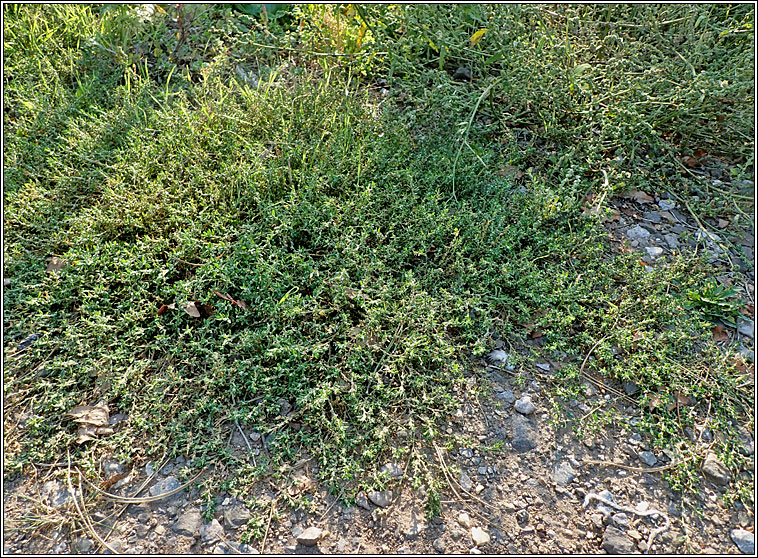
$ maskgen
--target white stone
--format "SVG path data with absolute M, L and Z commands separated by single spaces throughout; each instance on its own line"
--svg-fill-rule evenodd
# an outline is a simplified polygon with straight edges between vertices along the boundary
M 490 542 L 490 535 L 480 527 L 473 527 L 471 530 L 471 535 L 472 539 L 478 548 Z

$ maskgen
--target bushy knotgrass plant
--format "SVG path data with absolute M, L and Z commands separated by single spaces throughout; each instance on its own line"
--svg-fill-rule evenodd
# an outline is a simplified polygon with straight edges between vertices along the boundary
M 707 344 L 710 324 L 683 310 L 687 294 L 710 272 L 704 261 L 684 254 L 668 265 L 646 270 L 636 257 L 610 255 L 600 218 L 582 214 L 582 203 L 606 167 L 616 189 L 654 184 L 631 163 L 666 146 L 663 134 L 677 134 L 684 146 L 710 140 L 715 149 L 744 156 L 746 145 L 727 129 L 746 130 L 747 62 L 745 8 L 691 8 L 573 7 L 554 12 L 534 6 L 376 7 L 348 15 L 307 6 L 294 11 L 304 24 L 285 30 L 219 6 L 195 16 L 202 33 L 183 35 L 169 14 L 142 22 L 127 7 L 101 12 L 89 6 L 10 6 L 6 8 L 4 273 L 13 281 L 4 291 L 6 422 L 26 412 L 23 435 L 6 440 L 6 468 L 60 459 L 68 447 L 85 467 L 111 451 L 128 461 L 183 454 L 195 464 L 234 463 L 238 474 L 230 484 L 242 492 L 260 474 L 282 475 L 280 466 L 304 449 L 316 457 L 321 478 L 349 499 L 386 457 L 424 444 L 454 412 L 472 360 L 488 351 L 492 332 L 513 340 L 523 334 L 518 324 L 533 321 L 545 332 L 546 349 L 563 353 L 568 364 L 555 380 L 569 391 L 579 380 L 579 365 L 591 349 L 593 372 L 640 385 L 642 405 L 656 393 L 668 402 L 678 392 L 712 404 L 721 421 L 742 420 L 751 409 L 732 367 Z M 129 417 L 115 434 L 76 447 L 74 426 L 62 417 L 72 406 L 103 401 Z M 254 467 L 232 453 L 227 443 L 235 424 L 264 433 L 271 451 Z M 664 404 L 643 408 L 660 446 L 673 446 L 692 417 L 672 414 Z M 664 42 L 700 26 L 711 34 L 669 60 L 660 57 Z M 737 105 L 723 122 L 714 90 L 726 78 Z M 373 56 L 318 57 L 312 51 L 341 45 Z M 180 309 L 189 300 L 216 307 L 212 316 L 197 319 Z M 386 74 L 393 93 L 384 101 L 365 83 Z M 454 82 L 449 75 L 459 64 L 472 67 L 473 83 Z M 634 77 L 661 68 L 679 87 L 659 87 L 660 76 Z M 255 61 L 258 80 L 240 80 L 237 68 Z M 56 255 L 67 263 L 58 273 L 46 272 L 46 258 Z M 438 510 L 439 487 L 427 479 L 431 496 L 428 510 Z M 35 332 L 45 334 L 22 353 L 18 342 Z M 360 48 L 356 36 L 327 40 L 335 33 L 359 33 L 367 22 Z M 667 14 L 678 20 L 661 31 L 653 25 Z M 469 37 L 484 26 L 489 32 L 474 46 Z M 214 290 L 246 303 L 246 309 L 216 296 Z M 673 103 L 679 107 L 674 119 L 659 107 Z M 702 85 L 708 94 L 698 103 L 690 96 Z M 260 47 L 276 39 L 290 51 Z M 521 169 L 524 176 L 501 172 L 504 164 Z M 703 77 L 684 80 L 693 65 Z M 476 103 L 490 83 L 491 95 Z M 735 451 L 730 466 L 742 466 Z

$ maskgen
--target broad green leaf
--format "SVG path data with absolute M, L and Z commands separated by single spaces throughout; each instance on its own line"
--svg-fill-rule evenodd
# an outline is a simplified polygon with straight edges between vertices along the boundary
M 486 28 L 482 28 L 476 32 L 471 36 L 470 41 L 472 47 L 476 45 L 484 36 L 487 33 L 488 29 Z

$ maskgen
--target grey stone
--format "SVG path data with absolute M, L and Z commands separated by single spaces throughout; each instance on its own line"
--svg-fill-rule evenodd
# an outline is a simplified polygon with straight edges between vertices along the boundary
M 317 527 L 307 527 L 300 535 L 296 537 L 297 542 L 305 546 L 315 546 L 323 535 L 323 531 Z
M 638 225 L 626 231 L 627 237 L 631 240 L 636 240 L 638 241 L 647 239 L 650 235 L 650 232 L 645 229 L 639 225 Z
M 657 463 L 657 459 L 655 455 L 650 451 L 645 450 L 639 453 L 638 457 L 641 461 L 647 465 L 652 467 Z
M 424 521 L 420 519 L 415 515 L 411 519 L 410 524 L 407 525 L 402 531 L 405 537 L 409 539 L 414 539 L 420 535 L 423 531 L 427 529 L 427 525 Z
M 749 456 L 754 454 L 754 443 L 753 438 L 750 433 L 741 426 L 738 430 L 738 435 L 742 443 L 740 448 L 740 452 L 744 454 Z
M 470 492 L 473 488 L 473 483 L 469 476 L 464 472 L 462 472 L 459 479 L 459 484 L 465 491 Z
M 398 479 L 403 477 L 403 470 L 395 463 L 386 463 L 380 470 L 380 472 L 385 472 L 392 478 Z
M 529 395 L 523 395 L 520 399 L 515 402 L 514 407 L 518 412 L 525 415 L 529 415 L 533 413 L 536 409 L 535 405 L 533 404 Z
M 483 546 L 490 542 L 490 535 L 486 531 L 479 527 L 473 527 L 471 530 L 471 537 L 473 541 L 477 547 Z
M 515 399 L 515 397 L 512 391 L 510 390 L 505 390 L 507 391 L 503 391 L 496 394 L 496 398 L 504 401 L 510 404 L 514 403 Z
M 65 506 L 68 502 L 72 500 L 72 494 L 57 481 L 52 480 L 45 483 L 42 488 L 42 492 L 49 505 L 55 508 Z
M 547 372 L 548 371 L 550 371 L 550 364 L 548 363 L 536 363 L 535 366 L 540 369 Z
M 452 76 L 454 80 L 465 81 L 471 81 L 472 77 L 471 70 L 463 66 L 459 66 L 456 70 Z
M 435 551 L 441 554 L 445 554 L 446 552 L 446 544 L 442 538 L 437 538 L 439 539 L 435 539 L 433 543 L 433 547 Z
M 636 549 L 634 542 L 627 537 L 624 533 L 615 527 L 609 525 L 605 530 L 602 543 L 603 549 L 609 554 L 630 554 L 635 553 Z
M 646 247 L 645 249 L 648 255 L 651 259 L 656 259 L 662 255 L 663 253 L 663 249 L 657 246 L 649 246 L 651 247 Z
M 151 496 L 158 496 L 172 491 L 176 489 L 181 485 L 175 476 L 170 476 L 160 481 L 150 488 L 149 492 Z
M 658 203 L 659 208 L 662 210 L 666 211 L 670 211 L 675 208 L 676 208 L 676 204 L 673 200 L 665 199 L 661 199 Z
M 528 513 L 526 509 L 519 509 L 516 513 L 515 515 L 517 520 L 520 524 L 526 523 L 527 522 L 529 518 Z
M 660 223 L 662 218 L 660 213 L 656 211 L 651 211 L 643 214 L 643 218 L 653 223 Z
M 202 517 L 199 511 L 191 511 L 181 514 L 171 528 L 178 534 L 193 537 L 199 535 L 199 530 L 202 523 Z
M 367 494 L 369 500 L 376 505 L 380 507 L 386 507 L 390 505 L 392 501 L 393 493 L 389 489 L 384 491 L 372 491 Z
M 79 537 L 73 540 L 73 549 L 77 552 L 81 554 L 89 554 L 93 547 L 93 542 L 89 539 L 85 537 Z
M 636 384 L 632 382 L 625 381 L 622 384 L 624 390 L 627 395 L 632 395 L 639 391 L 639 388 Z
M 741 528 L 739 529 L 733 529 L 730 533 L 731 538 L 743 554 L 755 555 L 754 540 L 754 534 Z
M 369 503 L 365 493 L 361 491 L 356 497 L 356 505 L 364 509 L 371 511 L 371 506 Z
M 563 461 L 556 466 L 554 470 L 554 480 L 556 484 L 562 487 L 568 486 L 576 477 L 576 473 L 568 462 Z
M 486 360 L 490 363 L 496 365 L 506 365 L 510 360 L 510 355 L 501 349 L 496 349 L 490 353 L 486 356 Z
M 103 461 L 102 467 L 105 474 L 109 476 L 117 474 L 122 474 L 124 471 L 125 465 L 116 461 L 107 459 Z
M 677 234 L 669 233 L 664 235 L 664 239 L 669 248 L 673 250 L 680 246 L 679 238 Z
M 218 542 L 224 534 L 224 528 L 215 517 L 209 524 L 204 524 L 200 526 L 199 531 L 202 541 L 206 544 L 212 544 Z
M 289 414 L 292 410 L 292 406 L 285 398 L 281 398 L 277 400 L 277 404 L 280 409 L 280 415 L 285 416 Z
M 620 528 L 624 528 L 628 526 L 629 520 L 628 516 L 624 513 L 617 513 L 612 516 L 612 520 L 615 526 Z
M 538 428 L 536 422 L 529 418 L 520 414 L 514 414 L 511 419 L 512 433 L 512 437 L 511 444 L 514 449 L 519 452 L 525 452 L 536 448 L 538 444 Z
M 397 554 L 411 554 L 412 552 L 411 548 L 407 545 L 403 545 L 403 546 L 397 548 Z
M 738 328 L 738 332 L 752 339 L 754 336 L 754 321 L 746 321 L 739 324 Z
M 225 523 L 228 528 L 236 528 L 245 525 L 249 521 L 251 514 L 249 510 L 241 504 L 237 503 L 229 506 L 225 508 L 223 514 Z
M 722 485 L 727 485 L 729 482 L 729 471 L 718 459 L 714 453 L 710 452 L 706 457 L 702 467 L 704 474 L 717 484 Z

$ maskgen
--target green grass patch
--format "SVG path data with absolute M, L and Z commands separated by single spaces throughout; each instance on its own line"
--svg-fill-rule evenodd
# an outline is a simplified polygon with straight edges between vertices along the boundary
M 567 8 L 557 16 L 537 6 L 373 7 L 362 15 L 307 6 L 267 24 L 223 6 L 181 16 L 169 11 L 144 21 L 129 7 L 102 11 L 92 6 L 6 6 L 4 274 L 13 282 L 4 292 L 6 422 L 16 412 L 27 413 L 23 436 L 6 439 L 6 469 L 59 460 L 69 447 L 82 465 L 113 451 L 126 461 L 184 454 L 197 466 L 221 461 L 240 470 L 231 484 L 240 491 L 305 450 L 315 455 L 322 480 L 349 499 L 360 487 L 383 482 L 371 475 L 389 454 L 410 455 L 454 413 L 470 361 L 492 348 L 492 334 L 520 336 L 519 323 L 534 321 L 546 333 L 546 351 L 563 354 L 567 364 L 558 380 L 566 395 L 577 388 L 581 361 L 592 347 L 594 372 L 640 385 L 648 429 L 662 447 L 675 447 L 704 404 L 722 425 L 745 421 L 753 405 L 726 357 L 710 345 L 710 318 L 732 315 L 728 296 L 705 288 L 710 269 L 704 260 L 686 254 L 650 271 L 631 256 L 610 256 L 601 220 L 581 214 L 586 194 L 601 190 L 601 167 L 614 179 L 610 190 L 679 188 L 682 183 L 660 171 L 674 148 L 702 147 L 744 158 L 753 145 L 741 136 L 750 124 L 752 34 L 742 32 L 750 8 L 668 6 L 676 22 L 655 28 L 664 13 L 630 7 Z M 103 401 L 129 418 L 116 434 L 77 446 L 74 426 L 62 417 L 73 406 Z M 228 438 L 235 422 L 269 437 L 271 455 L 254 468 L 229 451 Z M 650 397 L 672 398 L 679 391 L 703 403 L 682 416 L 644 405 Z M 429 490 L 428 513 L 439 512 L 439 480 L 416 458 L 412 471 Z M 191 300 L 215 307 L 208 318 L 192 317 L 180 307 Z M 366 84 L 384 74 L 393 91 L 386 99 Z M 721 445 L 735 470 L 743 465 L 728 434 Z M 449 70 L 468 64 L 475 81 L 455 82 Z M 341 47 L 362 56 L 338 58 L 315 56 Z M 45 335 L 20 354 L 17 344 L 33 332 Z M 45 270 L 51 255 L 67 262 L 57 274 Z M 245 302 L 247 309 L 216 296 L 215 290 Z M 500 172 L 503 164 L 522 170 L 525 178 Z M 726 118 L 719 95 L 736 101 Z M 486 26 L 488 33 L 472 47 L 471 34 Z M 189 18 L 203 31 L 183 36 Z M 698 41 L 679 44 L 675 38 L 695 32 Z M 685 58 L 671 56 L 673 40 Z

